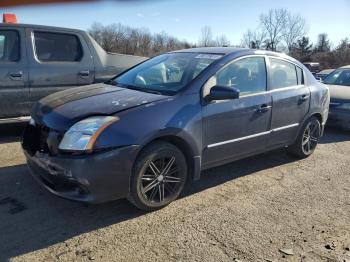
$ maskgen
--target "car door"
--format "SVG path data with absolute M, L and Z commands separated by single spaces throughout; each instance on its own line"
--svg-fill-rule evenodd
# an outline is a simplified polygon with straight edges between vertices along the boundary
M 8 26 L 0 28 L 0 118 L 11 118 L 29 115 L 29 92 L 27 84 L 28 78 L 28 73 L 25 44 L 23 44 L 24 34 L 24 30 L 21 28 Z
M 93 60 L 84 38 L 80 34 L 62 30 L 46 30 L 42 29 L 28 28 L 26 31 L 31 47 L 29 52 L 30 62 L 29 78 L 30 90 L 30 97 L 32 104 L 46 96 L 53 93 L 77 86 L 91 84 L 94 79 L 94 73 Z
M 272 95 L 272 108 L 271 131 L 268 147 L 274 147 L 287 145 L 293 142 L 302 123 L 309 110 L 310 96 L 310 90 L 304 83 L 303 74 L 303 70 L 297 65 L 289 61 L 278 58 L 269 57 L 269 74 L 270 80 L 269 89 Z
M 239 99 L 230 100 L 212 101 L 203 107 L 204 148 L 203 155 L 203 166 L 208 167 L 259 152 L 265 150 L 266 146 L 266 138 L 269 132 L 271 116 L 271 105 L 272 101 L 271 96 L 267 91 L 267 78 L 265 58 L 261 56 L 242 57 L 232 62 L 221 69 L 206 83 L 203 90 L 203 97 L 210 92 L 210 88 L 216 85 L 230 87 L 234 87 L 240 90 L 240 95 Z

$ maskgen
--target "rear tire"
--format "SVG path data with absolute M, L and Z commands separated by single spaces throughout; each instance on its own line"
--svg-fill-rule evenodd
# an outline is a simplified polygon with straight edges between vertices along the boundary
M 179 197 L 186 183 L 188 169 L 186 160 L 182 152 L 174 145 L 164 142 L 155 142 L 145 148 L 135 162 L 133 172 L 131 179 L 131 186 L 128 200 L 138 208 L 147 211 L 153 211 L 164 207 Z
M 310 156 L 315 150 L 317 146 L 319 139 L 321 135 L 321 126 L 320 122 L 317 118 L 313 116 L 308 119 L 304 124 L 300 131 L 298 136 L 296 140 L 292 145 L 287 148 L 288 153 L 292 154 L 298 158 L 306 158 Z

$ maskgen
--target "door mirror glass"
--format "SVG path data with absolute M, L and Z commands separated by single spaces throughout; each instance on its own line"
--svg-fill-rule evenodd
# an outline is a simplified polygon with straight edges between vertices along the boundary
M 208 97 L 209 100 L 221 100 L 234 99 L 238 99 L 240 91 L 237 89 L 232 87 L 220 86 L 218 85 L 211 88 Z

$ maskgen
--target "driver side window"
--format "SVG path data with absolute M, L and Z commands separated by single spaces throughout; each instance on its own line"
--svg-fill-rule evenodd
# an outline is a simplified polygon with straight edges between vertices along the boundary
M 248 57 L 237 60 L 226 66 L 222 69 L 216 74 L 216 85 L 228 87 L 233 87 L 239 89 L 241 95 L 256 93 L 266 91 L 266 72 L 265 57 Z

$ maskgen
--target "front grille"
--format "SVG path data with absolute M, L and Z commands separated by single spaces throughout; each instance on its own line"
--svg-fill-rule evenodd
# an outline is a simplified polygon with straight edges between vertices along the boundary
M 22 146 L 30 155 L 33 155 L 37 152 L 48 153 L 49 151 L 47 140 L 50 131 L 48 127 L 42 126 L 34 126 L 30 124 L 28 124 L 24 132 Z

